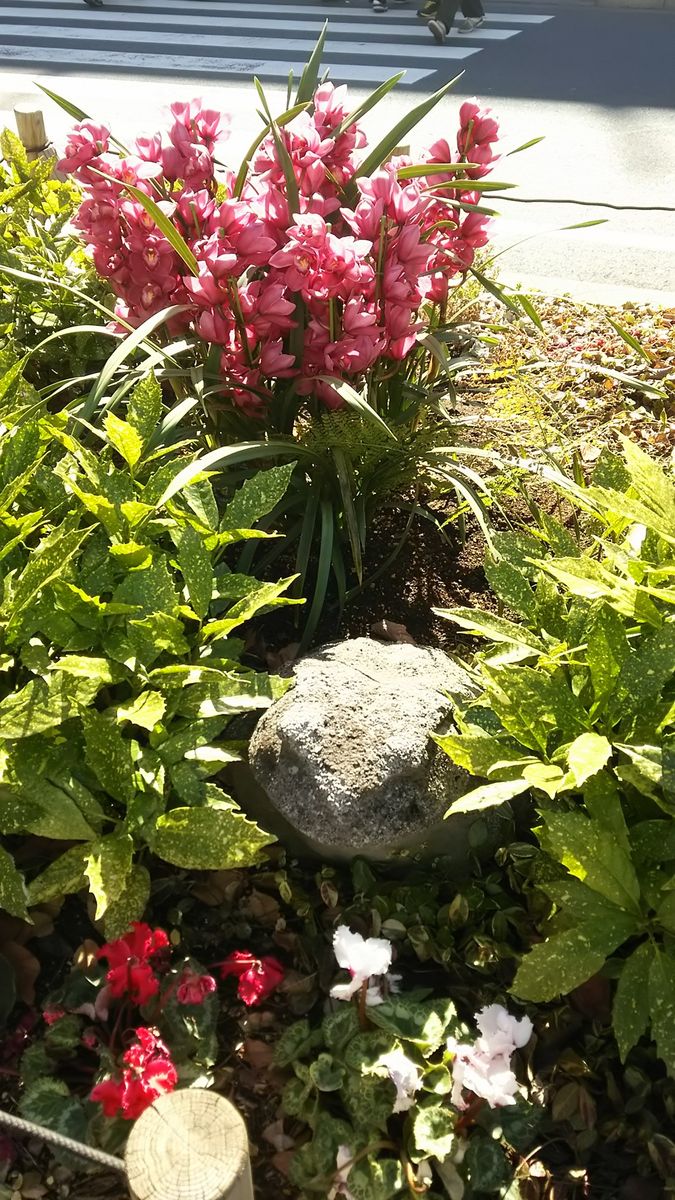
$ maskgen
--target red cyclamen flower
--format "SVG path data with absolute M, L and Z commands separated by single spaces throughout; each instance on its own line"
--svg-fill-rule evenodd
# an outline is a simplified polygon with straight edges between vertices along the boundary
M 59 1007 L 51 1007 L 44 1010 L 42 1014 L 44 1022 L 50 1026 L 58 1022 L 61 1018 L 65 1016 L 65 1011 Z
M 276 989 L 283 979 L 285 972 L 281 963 L 273 956 L 258 958 L 249 951 L 235 951 L 219 964 L 222 977 L 226 978 L 234 974 L 238 979 L 237 995 L 248 1007 L 260 1004 Z
M 108 959 L 109 967 L 106 977 L 110 995 L 115 998 L 126 996 L 136 1004 L 143 1005 L 159 991 L 159 982 L 154 973 L 149 960 L 170 944 L 167 935 L 162 929 L 153 930 L 145 923 L 133 922 L 131 931 L 121 938 L 102 946 L 97 957 Z
M 207 995 L 213 993 L 217 986 L 215 979 L 209 974 L 198 974 L 188 967 L 183 970 L 176 993 L 177 1003 L 184 1004 L 198 1005 L 202 1003 Z
M 171 1060 L 169 1049 L 154 1030 L 140 1026 L 135 1032 L 138 1040 L 124 1053 L 123 1060 L 126 1065 L 120 1080 L 109 1078 L 96 1085 L 90 1095 L 90 1100 L 101 1102 L 105 1117 L 115 1117 L 120 1111 L 124 1119 L 135 1121 L 160 1095 L 174 1091 L 177 1081 L 177 1072 Z

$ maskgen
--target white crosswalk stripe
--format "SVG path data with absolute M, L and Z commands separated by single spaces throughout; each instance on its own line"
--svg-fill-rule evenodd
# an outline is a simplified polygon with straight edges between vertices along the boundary
M 284 79 L 291 69 L 296 76 L 309 56 L 325 19 L 330 23 L 323 61 L 334 79 L 365 87 L 378 84 L 404 69 L 403 86 L 431 86 L 450 78 L 487 45 L 505 42 L 553 17 L 534 13 L 488 13 L 486 23 L 467 36 L 453 34 L 442 47 L 434 43 L 412 7 L 394 7 L 386 14 L 376 15 L 365 1 L 344 4 L 262 3 L 247 0 L 105 0 L 103 9 L 90 9 L 78 0 L 31 0 L 0 3 L 0 68 L 90 71 L 232 78 L 255 75 L 272 80 Z

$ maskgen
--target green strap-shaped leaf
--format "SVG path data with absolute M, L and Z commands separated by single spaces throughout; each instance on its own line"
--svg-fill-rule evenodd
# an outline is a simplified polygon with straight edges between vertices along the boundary
M 649 1020 L 649 979 L 654 950 L 652 943 L 644 941 L 625 962 L 617 986 L 612 1013 L 612 1022 L 622 1062 L 645 1031 Z

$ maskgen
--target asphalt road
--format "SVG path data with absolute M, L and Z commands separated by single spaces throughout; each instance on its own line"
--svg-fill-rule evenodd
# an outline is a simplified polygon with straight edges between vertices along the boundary
M 503 160 L 496 169 L 497 177 L 520 187 L 498 203 L 497 247 L 537 235 L 500 259 L 505 280 L 598 300 L 652 299 L 675 304 L 675 12 L 607 8 L 581 3 L 560 6 L 528 0 L 521 4 L 487 0 L 488 21 L 469 38 L 455 35 L 439 48 L 414 16 L 414 0 L 377 17 L 362 0 L 342 4 L 252 2 L 242 0 L 114 0 L 100 14 L 76 0 L 0 1 L 0 118 L 11 124 L 12 105 L 35 91 L 31 80 L 42 81 L 96 116 L 108 117 L 120 137 L 153 130 L 168 102 L 197 94 L 233 113 L 232 159 L 249 143 L 258 125 L 249 77 L 258 73 L 279 112 L 285 105 L 284 73 L 304 61 L 326 13 L 330 20 L 327 62 L 334 80 L 347 79 L 356 99 L 403 66 L 407 78 L 368 120 L 369 131 L 380 133 L 415 103 L 462 70 L 462 79 L 414 135 L 413 147 L 454 129 L 457 100 L 472 94 L 485 99 L 501 117 L 505 152 L 538 135 L 546 139 L 528 151 Z M 69 119 L 45 102 L 49 133 L 58 142 Z M 607 225 L 572 232 L 554 232 L 559 226 L 605 217 Z

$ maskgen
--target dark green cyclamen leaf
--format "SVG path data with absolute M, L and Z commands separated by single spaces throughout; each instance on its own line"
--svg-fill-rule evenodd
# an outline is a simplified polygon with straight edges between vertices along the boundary
M 85 741 L 85 758 L 88 765 L 94 772 L 101 785 L 107 793 L 123 803 L 127 803 L 132 799 L 136 789 L 133 776 L 134 768 L 134 759 L 132 741 L 123 737 L 114 719 L 92 711 L 84 715 L 83 722 Z
M 21 1115 L 30 1121 L 78 1141 L 86 1142 L 87 1119 L 81 1102 L 70 1094 L 68 1087 L 63 1081 L 50 1078 L 43 1078 L 33 1083 L 24 1093 L 20 1102 Z
M 389 1200 L 400 1195 L 404 1184 L 402 1165 L 397 1158 L 390 1158 L 369 1156 L 365 1158 L 359 1158 L 349 1173 L 348 1180 L 349 1194 L 356 1200 Z
M 645 1031 L 649 1020 L 649 980 L 654 951 L 653 945 L 649 942 L 643 942 L 625 962 L 617 985 L 612 1012 L 612 1022 L 622 1062 Z
M 393 1111 L 397 1091 L 391 1080 L 359 1075 L 350 1071 L 340 1091 L 340 1096 L 351 1121 L 358 1130 L 384 1130 Z
M 9 852 L 0 845 L 0 909 L 4 909 L 11 916 L 29 920 L 26 905 L 26 889 L 23 877 L 17 869 Z
M 472 1188 L 477 1192 L 493 1193 L 504 1187 L 511 1179 L 513 1171 L 499 1142 L 484 1136 L 478 1135 L 470 1138 L 464 1161 Z
M 318 1031 L 312 1029 L 308 1020 L 304 1018 L 289 1026 L 282 1034 L 274 1047 L 274 1062 L 280 1067 L 291 1066 L 295 1061 L 308 1056 L 315 1047 L 321 1044 L 321 1037 Z
M 402 995 L 388 997 L 382 1004 L 369 1008 L 369 1018 L 373 1024 L 399 1037 L 403 1041 L 413 1042 L 425 1054 L 429 1054 L 439 1048 L 444 1041 L 451 1025 L 456 1019 L 456 1008 L 450 1000 L 425 1001 L 420 1002 Z
M 590 978 L 602 968 L 607 957 L 636 931 L 635 920 L 618 909 L 591 923 L 580 925 L 550 937 L 544 942 L 537 944 L 522 960 L 512 986 L 513 995 L 535 1001 L 550 1001 L 562 994 L 567 994 Z
M 457 1136 L 455 1132 L 456 1114 L 454 1110 L 445 1104 L 420 1105 L 415 1115 L 413 1123 L 414 1161 L 419 1161 L 430 1156 L 437 1157 L 441 1160 L 451 1154 L 457 1143 Z
M 339 1090 L 344 1081 L 345 1073 L 345 1067 L 337 1061 L 328 1053 L 321 1053 L 310 1066 L 309 1071 L 310 1080 L 317 1089 L 322 1092 L 333 1092 Z
M 656 949 L 654 953 L 649 973 L 649 1004 L 652 1032 L 657 1048 L 658 1053 L 671 1073 L 675 1073 L 675 957 Z

